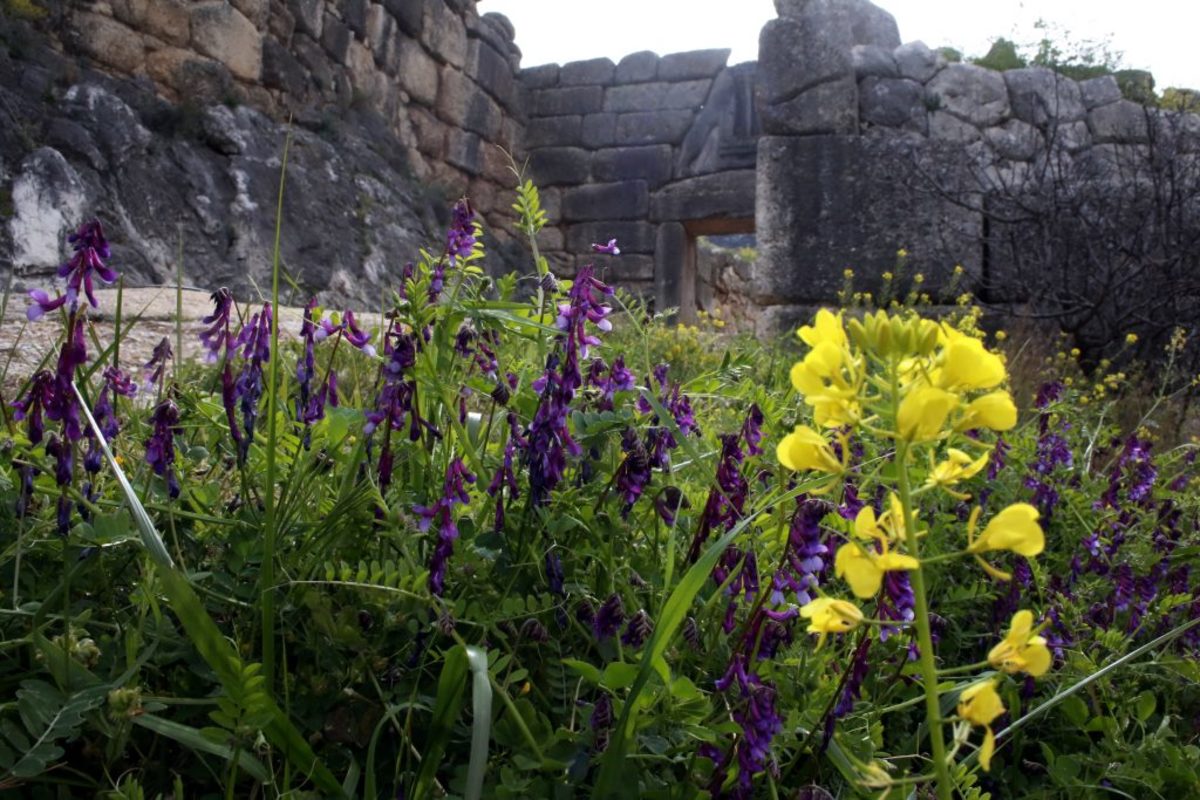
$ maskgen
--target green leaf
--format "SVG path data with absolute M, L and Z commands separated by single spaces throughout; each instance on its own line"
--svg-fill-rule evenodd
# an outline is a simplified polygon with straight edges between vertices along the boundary
M 1157 700 L 1154 694 L 1148 690 L 1141 693 L 1137 698 L 1135 702 L 1135 711 L 1138 721 L 1144 723 L 1153 715 L 1157 705 Z
M 435 776 L 451 734 L 464 702 L 465 680 L 468 668 L 468 656 L 463 646 L 456 646 L 445 654 L 429 731 L 429 737 L 422 752 L 421 766 L 413 792 L 414 800 L 422 800 L 432 795 Z
M 151 714 L 143 714 L 133 718 L 133 723 L 168 738 L 194 751 L 217 756 L 228 762 L 233 758 L 233 749 L 225 741 L 230 735 L 226 732 L 209 728 L 202 730 L 175 722 L 171 720 Z M 262 783 L 270 783 L 270 776 L 263 764 L 252 754 L 242 749 L 238 755 L 238 768 Z
M 610 690 L 618 690 L 627 688 L 632 685 L 637 677 L 639 670 L 637 665 L 623 662 L 614 662 L 607 665 L 602 674 L 600 685 Z
M 562 663 L 579 674 L 585 680 L 594 685 L 600 685 L 603 679 L 600 669 L 589 663 L 575 659 L 563 659 Z

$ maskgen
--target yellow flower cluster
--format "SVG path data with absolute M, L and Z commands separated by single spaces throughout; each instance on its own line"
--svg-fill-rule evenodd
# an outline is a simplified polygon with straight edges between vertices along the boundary
M 829 476 L 817 490 L 827 490 L 850 470 L 850 436 L 866 433 L 885 440 L 897 474 L 883 514 L 868 505 L 857 514 L 835 556 L 835 573 L 861 601 L 878 597 L 888 572 L 912 572 L 914 589 L 923 597 L 920 516 L 912 501 L 926 491 L 943 491 L 962 501 L 971 497 L 957 488 L 986 468 L 990 448 L 973 432 L 1010 430 L 1017 424 L 1017 409 L 1005 385 L 1008 375 L 1003 358 L 986 348 L 973 315 L 960 319 L 958 327 L 921 318 L 912 312 L 889 314 L 882 310 L 846 321 L 841 314 L 823 310 L 797 333 L 809 349 L 789 373 L 793 386 L 811 412 L 813 425 L 797 425 L 777 446 L 778 461 L 787 469 Z M 1032 559 L 1046 546 L 1037 508 L 1018 502 L 999 511 L 979 531 L 981 508 L 975 508 L 965 527 L 965 543 L 934 560 L 970 555 L 995 579 L 1007 580 L 1011 577 L 983 559 L 988 552 L 1010 551 Z M 1035 634 L 1032 612 L 1022 610 L 1014 617 L 1007 637 L 989 652 L 988 663 L 1002 673 L 1041 676 L 1052 662 L 1044 637 Z M 959 694 L 958 715 L 963 722 L 987 729 L 979 753 L 981 765 L 988 770 L 996 742 L 989 725 L 1005 710 L 992 677 L 969 685 Z M 854 602 L 823 595 L 800 609 L 821 644 L 831 634 L 843 634 L 863 624 L 874 624 Z M 926 676 L 926 692 L 937 692 L 931 653 Z M 914 492 L 909 473 L 926 464 L 922 482 Z M 918 617 L 913 623 L 926 638 L 929 622 Z

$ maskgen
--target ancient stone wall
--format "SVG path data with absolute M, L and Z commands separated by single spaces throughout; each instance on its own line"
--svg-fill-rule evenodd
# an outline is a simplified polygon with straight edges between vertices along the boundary
M 513 186 L 507 153 L 518 151 L 524 134 L 515 75 L 520 59 L 511 24 L 500 14 L 478 15 L 471 0 L 78 0 L 71 3 L 62 38 L 68 49 L 83 54 L 112 73 L 149 79 L 166 99 L 192 105 L 247 104 L 278 120 L 292 116 L 310 128 L 319 128 L 323 118 L 353 107 L 370 109 L 382 117 L 405 150 L 410 167 L 418 181 L 435 183 L 453 196 L 466 195 L 492 225 L 502 230 L 511 227 L 511 197 L 503 193 Z
M 658 56 L 648 51 L 630 55 L 615 64 L 607 58 L 524 69 L 518 78 L 525 93 L 528 117 L 525 142 L 530 176 L 539 184 L 551 224 L 542 231 L 540 244 L 557 273 L 570 276 L 583 263 L 597 262 L 610 279 L 657 299 L 660 307 L 694 303 L 694 275 L 685 275 L 689 244 L 688 226 L 753 225 L 755 148 L 758 126 L 753 103 L 754 63 L 726 67 L 729 50 L 709 50 Z M 614 259 L 592 255 L 591 243 L 604 243 L 616 237 L 623 255 Z
M 776 0 L 781 17 L 766 24 L 760 38 L 757 93 L 765 135 L 759 141 L 757 227 L 760 250 L 750 293 L 760 308 L 760 330 L 786 327 L 810 314 L 813 305 L 834 299 L 848 267 L 857 271 L 857 288 L 878 292 L 880 275 L 894 266 L 900 247 L 932 287 L 945 286 L 955 265 L 964 266 L 969 286 L 1001 301 L 1013 289 L 986 205 L 997 195 L 1013 197 L 1045 180 L 1133 180 L 1137 165 L 1149 162 L 1152 142 L 1158 157 L 1195 158 L 1200 151 L 1200 116 L 1164 112 L 1124 99 L 1115 79 L 1108 76 L 1077 82 L 1043 67 L 996 72 L 972 64 L 951 63 L 919 41 L 901 45 L 894 18 L 865 0 Z

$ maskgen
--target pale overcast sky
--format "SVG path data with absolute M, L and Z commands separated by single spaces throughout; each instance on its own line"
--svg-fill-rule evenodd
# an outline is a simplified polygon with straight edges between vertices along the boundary
M 1113 50 L 1123 53 L 1123 66 L 1153 70 L 1159 90 L 1171 85 L 1200 87 L 1200 0 L 926 0 L 882 0 L 878 4 L 896 16 L 903 41 L 922 40 L 932 47 L 951 45 L 969 54 L 982 54 L 997 35 L 1030 42 L 1039 38 L 1032 24 L 1040 18 L 1070 33 L 1075 40 L 1110 41 Z M 479 12 L 497 11 L 509 17 L 515 25 L 525 67 L 609 55 L 614 61 L 631 52 L 650 49 L 660 54 L 713 47 L 732 47 L 731 63 L 756 59 L 758 31 L 775 13 L 773 0 L 478 0 Z

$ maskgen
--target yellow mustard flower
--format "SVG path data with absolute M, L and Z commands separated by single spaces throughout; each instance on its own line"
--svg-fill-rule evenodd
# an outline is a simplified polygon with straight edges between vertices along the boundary
M 943 325 L 944 346 L 937 384 L 941 388 L 955 390 L 990 389 L 1000 384 L 1007 377 L 1003 360 L 997 355 L 988 351 L 981 340 L 964 334 L 947 325 Z
M 959 449 L 949 448 L 947 452 L 947 459 L 935 465 L 931 469 L 927 479 L 927 485 L 941 487 L 945 489 L 963 480 L 967 480 L 980 472 L 987 463 L 990 455 L 986 453 L 973 460 L 970 455 Z M 963 498 L 967 497 L 950 491 L 953 496 Z
M 897 416 L 898 432 L 902 438 L 915 442 L 928 441 L 937 437 L 942 431 L 946 420 L 951 411 L 958 405 L 958 397 L 952 393 L 933 386 L 920 386 L 910 390 L 901 402 Z
M 817 471 L 840 475 L 845 466 L 838 458 L 829 442 L 818 432 L 807 426 L 796 426 L 791 434 L 784 437 L 777 446 L 777 456 L 781 464 L 789 469 L 799 471 Z
M 1021 610 L 1014 615 L 1007 636 L 989 652 L 988 659 L 991 666 L 1008 674 L 1024 672 L 1033 677 L 1039 677 L 1048 671 L 1053 660 L 1044 637 L 1035 634 L 1033 630 L 1033 614 L 1028 610 Z
M 811 347 L 815 347 L 822 342 L 827 342 L 843 349 L 847 344 L 847 338 L 844 330 L 841 312 L 835 315 L 827 309 L 821 308 L 816 314 L 812 325 L 802 326 L 797 333 L 800 339 Z
M 998 390 L 981 396 L 973 400 L 967 405 L 962 417 L 954 426 L 958 431 L 984 428 L 1000 432 L 1008 431 L 1015 427 L 1017 422 L 1017 409 L 1008 391 Z
M 1130 333 L 1125 336 L 1125 341 L 1127 345 L 1133 345 L 1137 343 L 1139 336 L 1135 333 Z
M 855 628 L 863 621 L 864 617 L 860 609 L 851 602 L 827 597 L 819 597 L 800 608 L 801 617 L 809 620 L 808 632 L 819 634 L 817 649 L 822 646 L 828 634 L 846 632 Z
M 981 767 L 986 771 L 990 770 L 990 763 L 995 750 L 995 738 L 990 724 L 1006 710 L 997 692 L 993 681 L 989 679 L 969 686 L 960 694 L 957 710 L 960 717 L 973 725 L 985 728 L 985 738 L 979 750 L 979 759 Z
M 981 557 L 980 553 L 999 550 L 1010 550 L 1028 558 L 1040 554 L 1044 549 L 1045 543 L 1044 534 L 1037 521 L 1040 515 L 1036 508 L 1026 503 L 1017 503 L 1006 507 L 992 519 L 977 539 L 974 534 L 981 511 L 980 506 L 974 509 L 968 522 L 968 552 L 972 553 L 987 572 L 999 580 L 1011 580 L 1011 575 L 992 566 Z
M 920 565 L 918 560 L 910 556 L 889 551 L 885 543 L 882 553 L 875 553 L 869 546 L 865 548 L 856 542 L 847 542 L 838 549 L 835 561 L 835 572 L 837 576 L 845 579 L 856 596 L 862 599 L 868 599 L 877 595 L 881 587 L 884 574 L 890 571 L 905 571 L 918 569 Z
M 813 325 L 800 328 L 797 335 L 812 348 L 804 359 L 793 366 L 790 375 L 792 384 L 814 410 L 814 420 L 823 427 L 836 427 L 856 423 L 861 415 L 856 382 L 856 368 L 849 351 L 847 338 L 840 314 L 836 315 L 822 308 L 816 315 Z
M 1008 506 L 996 515 L 985 528 L 979 537 L 972 542 L 968 549 L 972 553 L 1000 550 L 1010 550 L 1026 557 L 1034 557 L 1044 550 L 1044 534 L 1037 521 L 1041 515 L 1035 507 L 1026 503 L 1017 503 Z M 971 516 L 977 519 L 979 508 Z

